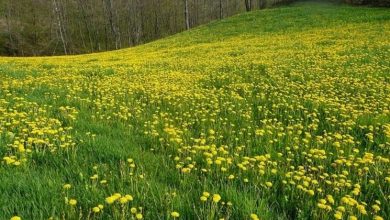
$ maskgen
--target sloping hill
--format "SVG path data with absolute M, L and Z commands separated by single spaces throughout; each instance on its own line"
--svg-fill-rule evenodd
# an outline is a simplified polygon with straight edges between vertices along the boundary
M 75 56 L 23 58 L 0 58 L 0 195 L 0 219 L 8 219 L 14 215 L 29 219 L 128 219 L 134 218 L 159 219 L 203 219 L 280 219 L 355 219 L 389 218 L 390 208 L 388 202 L 390 191 L 389 161 L 390 129 L 390 11 L 386 9 L 342 6 L 322 3 L 298 3 L 291 6 L 248 13 L 217 22 L 161 40 L 133 48 L 103 53 Z

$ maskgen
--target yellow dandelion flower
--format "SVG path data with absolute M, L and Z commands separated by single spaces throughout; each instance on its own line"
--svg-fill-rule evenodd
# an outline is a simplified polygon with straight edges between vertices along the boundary
M 218 194 L 214 194 L 212 199 L 214 203 L 218 203 L 221 199 L 221 196 Z
M 77 204 L 77 200 L 73 199 L 70 199 L 68 203 L 68 204 L 72 206 L 76 206 Z
M 128 201 L 129 200 L 125 197 L 121 197 L 119 200 L 120 203 L 123 204 L 127 203 Z
M 127 194 L 126 193 L 125 198 L 129 201 L 133 201 L 133 197 L 131 195 Z
M 211 195 L 210 194 L 209 192 L 203 192 L 202 195 L 207 198 Z
M 137 213 L 139 214 L 136 214 L 136 219 L 141 220 L 139 219 L 143 219 L 143 215 L 141 213 Z
M 259 220 L 259 217 L 257 216 L 258 215 L 253 213 L 251 214 L 250 215 L 251 220 Z
M 174 218 L 178 218 L 180 215 L 178 212 L 174 211 L 172 213 L 171 211 L 171 216 Z
M 327 195 L 326 197 L 329 202 L 329 203 L 334 204 L 335 203 L 334 199 L 332 195 Z
M 108 197 L 105 199 L 106 203 L 110 204 L 114 203 L 117 199 L 116 197 L 111 196 L 109 197 Z
M 201 196 L 200 199 L 202 202 L 206 202 L 207 201 L 207 197 L 203 196 Z
M 371 206 L 373 207 L 371 208 L 373 208 L 375 212 L 377 212 L 381 210 L 379 205 L 375 204 Z
M 336 211 L 336 213 L 334 215 L 335 219 L 339 219 L 338 220 L 342 219 L 342 212 Z

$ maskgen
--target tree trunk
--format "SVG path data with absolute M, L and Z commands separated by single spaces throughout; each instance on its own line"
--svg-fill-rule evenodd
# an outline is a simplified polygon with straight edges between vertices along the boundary
M 190 29 L 189 14 L 188 4 L 188 0 L 184 0 L 185 2 L 184 1 L 185 5 L 184 12 L 185 18 L 186 30 L 189 30 Z
M 135 22 L 135 31 L 134 29 L 135 41 L 134 39 L 135 44 L 136 44 L 140 43 L 141 39 L 141 37 L 143 30 L 143 13 L 142 15 L 143 5 L 142 0 L 136 0 L 136 4 L 137 18 Z
M 13 30 L 11 23 L 12 19 L 11 18 L 11 5 L 9 4 L 7 4 L 7 12 L 5 16 L 6 20 L 6 23 L 8 35 L 9 41 L 9 45 L 8 49 L 9 53 L 15 56 L 16 56 L 16 47 L 13 36 L 12 32 Z
M 115 21 L 114 22 L 115 17 L 114 13 L 116 14 L 114 11 L 113 3 L 112 0 L 107 0 L 105 1 L 106 5 L 106 11 L 112 36 L 115 42 L 115 49 L 119 49 L 120 45 L 120 34 L 118 30 L 118 28 Z
M 62 42 L 65 55 L 67 55 L 68 54 L 67 49 L 67 43 L 65 37 L 63 21 L 62 20 L 63 18 L 61 10 L 59 7 L 57 0 L 53 0 L 53 5 L 54 9 L 57 19 L 57 23 L 60 35 L 61 40 Z
M 259 10 L 260 9 L 264 9 L 266 5 L 266 0 L 259 0 L 258 3 Z
M 250 0 L 245 0 L 245 7 L 247 12 L 250 11 L 251 11 L 252 1 Z
M 127 30 L 127 42 L 128 46 L 132 46 L 133 45 L 132 38 L 133 22 L 131 22 L 135 19 L 131 16 L 134 16 L 135 13 L 133 13 L 131 5 L 132 5 L 132 2 L 130 0 L 126 5 L 127 19 L 127 26 L 126 24 Z
M 219 0 L 219 18 L 222 19 L 223 17 L 223 7 L 222 0 Z
M 86 1 L 78 0 L 77 2 L 79 6 L 80 11 L 83 21 L 83 23 L 87 32 L 90 48 L 90 52 L 94 52 L 94 45 L 92 39 L 92 35 L 90 27 L 93 25 L 89 22 L 89 21 L 87 17 L 85 2 Z

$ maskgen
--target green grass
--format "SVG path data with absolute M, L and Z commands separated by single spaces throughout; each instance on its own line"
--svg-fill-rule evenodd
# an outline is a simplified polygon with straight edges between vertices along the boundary
M 7 165 L 4 160 L 0 164 L 0 219 L 8 219 L 15 215 L 28 219 L 132 219 L 129 207 L 142 207 L 144 219 L 169 219 L 172 211 L 179 211 L 181 219 L 215 219 L 219 217 L 234 219 L 249 219 L 250 213 L 256 213 L 262 219 L 333 219 L 337 205 L 329 213 L 318 209 L 317 202 L 331 193 L 339 206 L 342 197 L 351 194 L 352 188 L 339 186 L 340 192 L 322 182 L 324 193 L 318 192 L 313 196 L 301 191 L 294 186 L 282 183 L 288 172 L 298 171 L 298 166 L 304 166 L 316 181 L 322 173 L 315 173 L 310 169 L 322 165 L 329 174 L 342 175 L 342 171 L 348 171 L 347 179 L 361 186 L 362 194 L 353 198 L 367 204 L 368 215 L 363 215 L 352 208 L 343 215 L 344 219 L 353 214 L 365 220 L 379 214 L 385 219 L 390 217 L 389 196 L 389 163 L 375 159 L 372 164 L 363 164 L 355 168 L 345 165 L 335 166 L 335 161 L 352 155 L 355 159 L 364 157 L 364 153 L 373 153 L 376 157 L 389 158 L 390 137 L 386 135 L 385 126 L 390 125 L 389 100 L 390 42 L 390 10 L 383 8 L 353 7 L 320 2 L 299 2 L 288 6 L 242 14 L 134 48 L 103 53 L 73 56 L 32 58 L 0 58 L 0 99 L 9 103 L 0 101 L 0 116 L 0 157 L 19 154 L 12 146 L 11 135 L 24 139 L 21 124 L 5 125 L 14 119 L 22 124 L 26 121 L 11 113 L 15 110 L 26 113 L 27 121 L 44 121 L 50 118 L 58 119 L 63 127 L 71 127 L 70 136 L 76 147 L 50 152 L 53 148 L 32 147 L 33 152 L 27 155 L 27 161 L 19 166 Z M 187 152 L 185 147 L 198 145 L 194 139 L 207 139 L 206 145 L 228 146 L 227 155 L 218 150 L 218 156 L 234 158 L 228 173 L 219 171 L 219 167 L 208 166 L 202 151 Z M 237 165 L 250 157 L 270 154 L 264 176 L 259 175 L 256 163 L 247 172 L 241 171 Z M 103 200 L 116 192 L 133 195 L 134 200 L 122 216 L 119 204 L 114 209 Z M 201 203 L 199 198 L 204 191 L 221 194 L 223 202 L 232 202 L 232 207 Z M 333 139 L 328 143 L 320 143 L 315 136 L 326 137 L 337 133 L 344 135 L 340 141 L 344 152 L 332 147 Z M 183 174 L 176 166 L 175 156 L 185 163 L 189 156 L 196 164 L 189 174 Z M 325 150 L 327 159 L 309 161 L 306 153 L 315 148 Z M 59 109 L 66 106 L 77 111 L 73 120 Z M 91 208 L 104 203 L 104 212 L 98 215 L 91 214 Z M 105 187 L 89 178 L 95 174 L 109 182 Z M 78 199 L 77 207 L 72 207 L 65 203 L 65 197 Z M 371 207 L 377 200 L 381 201 L 381 211 L 375 215 Z M 184 133 L 172 135 L 164 129 L 171 125 Z M 129 157 L 135 160 L 136 168 L 131 171 L 126 161 Z M 209 139 L 210 129 L 215 130 L 220 137 Z M 260 129 L 273 132 L 261 136 L 254 134 Z M 62 188 L 67 182 L 73 186 L 68 192 Z M 127 111 L 131 113 L 130 119 L 119 118 Z M 213 173 L 203 174 L 201 168 L 210 168 Z M 184 143 L 176 143 L 172 136 L 181 138 Z M 369 172 L 361 176 L 361 171 L 367 165 Z M 152 131 L 158 132 L 161 139 L 151 136 Z M 354 137 L 355 144 L 346 143 L 349 137 Z M 236 180 L 227 180 L 229 174 L 235 174 Z M 269 190 L 264 184 L 269 181 L 274 184 Z M 286 133 L 289 126 L 293 126 L 292 135 Z M 367 182 L 371 179 L 376 180 L 374 187 Z M 371 142 L 368 137 L 371 132 L 375 138 Z M 50 143 L 57 143 L 59 138 L 55 137 Z M 271 173 L 271 169 L 277 169 L 277 175 Z M 250 183 L 244 183 L 242 178 L 248 178 Z M 342 176 L 330 180 L 338 182 Z M 306 138 L 305 131 L 313 137 Z M 287 136 L 276 136 L 284 132 Z M 22 96 L 26 102 L 17 98 Z

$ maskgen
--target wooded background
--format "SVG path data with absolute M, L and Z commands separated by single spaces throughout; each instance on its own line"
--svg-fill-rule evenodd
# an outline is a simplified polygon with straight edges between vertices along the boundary
M 87 53 L 117 49 L 137 45 L 170 35 L 208 22 L 212 20 L 224 18 L 242 12 L 269 7 L 294 1 L 295 0 L 0 0 L 0 55 L 15 56 L 26 56 L 49 55 L 72 54 Z M 349 3 L 360 4 L 367 4 L 388 5 L 390 0 L 344 0 Z

